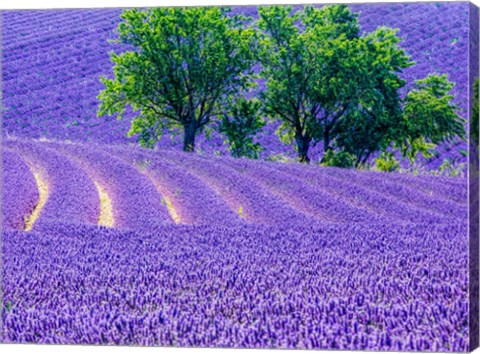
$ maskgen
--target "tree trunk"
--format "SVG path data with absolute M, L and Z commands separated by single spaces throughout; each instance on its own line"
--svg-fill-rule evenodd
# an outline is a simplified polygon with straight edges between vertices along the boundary
M 367 163 L 368 160 L 371 154 L 371 152 L 368 152 L 367 154 L 363 159 L 361 163 L 362 163 L 362 165 Z
M 188 152 L 194 152 L 195 145 L 196 125 L 196 121 L 197 120 L 193 119 L 189 122 L 184 124 L 184 136 L 183 147 L 183 151 Z
M 297 145 L 298 155 L 300 163 L 304 163 L 308 164 L 310 163 L 310 159 L 308 156 L 308 152 L 310 145 L 310 139 L 305 137 L 301 134 L 297 133 L 295 137 L 295 138 Z
M 324 153 L 325 153 L 332 148 L 329 146 L 330 140 L 330 133 L 328 129 L 326 128 L 325 127 L 324 136 Z

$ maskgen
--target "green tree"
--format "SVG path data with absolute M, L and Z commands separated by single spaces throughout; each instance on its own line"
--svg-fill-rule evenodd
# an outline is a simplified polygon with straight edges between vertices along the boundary
M 259 110 L 262 103 L 258 100 L 254 99 L 250 100 L 240 97 L 236 102 L 230 114 L 225 114 L 220 121 L 218 128 L 219 132 L 226 136 L 226 144 L 229 144 L 229 149 L 233 157 L 245 157 L 257 159 L 259 154 L 263 149 L 259 143 L 253 142 L 253 138 L 266 124 L 265 120 L 259 115 Z
M 454 96 L 449 94 L 454 85 L 448 80 L 447 75 L 429 75 L 427 78 L 415 81 L 414 87 L 408 93 L 404 101 L 404 113 L 402 123 L 399 127 L 397 136 L 394 141 L 404 156 L 408 156 L 413 162 L 418 152 L 429 155 L 429 149 L 433 148 L 438 144 L 444 142 L 452 141 L 457 138 L 464 139 L 466 134 L 465 127 L 465 120 L 457 114 L 458 108 L 452 101 Z
M 129 105 L 135 113 L 128 136 L 138 135 L 139 142 L 145 146 L 153 146 L 165 131 L 181 129 L 184 135 L 183 144 L 184 151 L 194 151 L 196 135 L 215 118 L 229 110 L 230 97 L 239 91 L 248 89 L 252 85 L 250 76 L 255 59 L 253 49 L 256 31 L 247 25 L 247 18 L 240 16 L 228 16 L 228 9 L 219 7 L 189 7 L 187 8 L 156 8 L 143 11 L 135 9 L 124 11 L 121 16 L 123 20 L 117 27 L 118 37 L 114 42 L 126 45 L 129 49 L 119 54 L 111 53 L 111 59 L 114 64 L 114 79 L 100 78 L 106 88 L 97 96 L 102 101 L 97 115 L 116 115 L 120 120 Z
M 266 90 L 262 97 L 265 102 L 265 114 L 281 121 L 278 133 L 282 141 L 289 143 L 295 141 L 300 162 L 309 162 L 308 152 L 311 145 L 322 141 L 325 153 L 334 148 L 340 148 L 362 160 L 372 151 L 378 150 L 380 145 L 386 145 L 384 138 L 372 138 L 372 134 L 385 130 L 385 125 L 391 126 L 401 118 L 401 108 L 397 90 L 406 84 L 396 74 L 411 64 L 403 50 L 397 45 L 400 40 L 393 29 L 381 28 L 372 33 L 361 36 L 357 16 L 343 4 L 318 8 L 308 7 L 291 15 L 291 7 L 276 6 L 260 8 L 258 26 L 261 32 L 259 43 L 259 58 L 262 65 L 261 76 L 266 79 Z M 355 132 L 361 134 L 354 137 Z M 335 146 L 337 138 L 339 145 Z
M 321 163 L 322 166 L 329 166 L 345 168 L 350 168 L 355 166 L 355 157 L 349 153 L 344 151 L 335 151 L 331 149 L 325 153 Z
M 383 27 L 371 33 L 364 35 L 356 41 L 357 51 L 350 59 L 356 63 L 352 82 L 353 90 L 347 109 L 331 126 L 331 134 L 335 140 L 335 147 L 345 151 L 355 156 L 355 166 L 365 165 L 374 152 L 384 151 L 389 147 L 398 134 L 398 127 L 403 119 L 402 103 L 399 90 L 405 86 L 405 81 L 400 78 L 399 74 L 403 69 L 412 65 L 408 57 L 399 46 L 400 39 L 396 34 L 396 30 Z
M 384 155 L 389 150 L 399 149 L 402 155 L 409 158 L 412 163 L 420 153 L 426 157 L 432 157 L 434 148 L 440 143 L 453 140 L 457 138 L 465 139 L 465 120 L 457 114 L 458 108 L 452 101 L 454 97 L 449 94 L 454 84 L 449 82 L 446 75 L 429 75 L 427 78 L 415 81 L 413 88 L 409 91 L 404 99 L 400 98 L 395 87 L 400 88 L 396 85 L 390 86 L 381 98 L 375 98 L 366 104 L 372 108 L 366 109 L 364 104 L 357 106 L 361 108 L 349 112 L 338 123 L 335 133 L 337 146 L 357 157 L 355 165 L 358 166 L 366 163 L 373 153 L 381 150 Z M 388 87 L 383 85 L 383 89 Z
M 425 79 L 416 81 L 414 86 L 403 99 L 399 94 L 406 83 L 398 76 L 407 67 L 414 65 L 399 44 L 401 40 L 397 35 L 397 30 L 381 27 L 370 33 L 361 34 L 357 16 L 344 5 L 333 5 L 320 8 L 307 7 L 293 14 L 290 7 L 277 6 L 260 8 L 258 26 L 261 33 L 259 41 L 259 59 L 262 65 L 261 75 L 266 81 L 266 89 L 262 96 L 266 115 L 281 122 L 278 132 L 281 140 L 287 143 L 295 142 L 300 162 L 309 162 L 308 153 L 310 146 L 322 141 L 324 153 L 321 163 L 325 164 L 340 163 L 345 166 L 345 156 L 354 157 L 354 166 L 366 165 L 373 153 L 398 149 L 413 161 L 419 151 L 426 156 L 436 144 L 465 136 L 464 120 L 457 114 L 457 107 L 452 103 L 453 97 L 450 93 L 453 85 L 445 75 L 430 75 Z M 328 153 L 331 149 L 337 153 Z

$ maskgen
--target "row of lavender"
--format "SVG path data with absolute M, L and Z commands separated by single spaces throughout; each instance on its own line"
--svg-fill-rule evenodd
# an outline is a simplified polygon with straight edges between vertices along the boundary
M 3 51 L 2 57 L 3 75 L 3 124 L 4 132 L 9 135 L 38 138 L 42 137 L 110 143 L 125 143 L 130 140 L 124 136 L 129 128 L 129 121 L 117 122 L 113 119 L 96 118 L 98 103 L 96 97 L 102 88 L 98 76 L 112 74 L 108 52 L 114 48 L 106 41 L 114 37 L 113 31 L 118 23 L 121 9 L 105 10 L 10 11 L 2 13 Z M 431 4 L 382 4 L 352 5 L 352 10 L 360 13 L 360 20 L 363 30 L 370 31 L 381 25 L 400 28 L 399 34 L 404 40 L 403 44 L 411 58 L 418 64 L 405 71 L 404 77 L 410 83 L 433 72 L 448 73 L 450 80 L 456 83 L 454 94 L 464 116 L 467 108 L 468 26 L 468 5 L 460 3 Z M 259 138 L 269 155 L 279 154 L 292 155 L 291 148 L 281 144 L 274 133 L 276 127 L 270 124 Z M 447 157 L 465 160 L 462 154 L 466 147 L 462 144 L 443 146 L 440 158 L 433 161 L 430 167 L 434 168 Z M 201 138 L 197 145 L 200 150 L 226 152 L 222 139 L 215 134 L 211 142 Z M 161 142 L 161 146 L 178 146 L 182 142 L 167 135 Z M 256 17 L 256 7 L 239 7 L 234 10 Z
M 243 223 L 276 225 L 280 224 L 301 225 L 316 222 L 349 223 L 353 222 L 446 223 L 453 223 L 467 218 L 467 188 L 464 178 L 416 177 L 398 174 L 346 171 L 334 168 L 307 167 L 296 164 L 276 163 L 227 158 L 211 158 L 174 151 L 147 151 L 135 148 L 13 140 L 5 140 L 4 145 L 4 219 L 6 228 L 23 229 L 25 220 L 32 213 L 39 197 L 39 185 L 35 181 L 34 174 L 43 181 L 46 197 L 35 223 L 70 222 L 92 225 L 98 224 L 102 206 L 106 204 L 98 188 L 104 191 L 115 227 L 149 231 L 171 223 L 239 225 Z

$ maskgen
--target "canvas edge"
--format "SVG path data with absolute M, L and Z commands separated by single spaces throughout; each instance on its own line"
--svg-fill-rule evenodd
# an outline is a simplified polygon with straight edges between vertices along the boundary
M 0 233 L 0 344 L 4 342 L 4 338 L 3 313 L 4 311 L 3 300 L 3 235 L 3 147 L 0 151 L 0 216 L 0 230 L 2 230 Z M 2 85 L 3 79 L 2 69 L 3 47 L 3 35 L 2 31 L 3 25 L 3 11 L 0 11 L 0 144 L 2 144 L 2 135 L 3 137 L 2 128 L 3 124 L 2 115 L 3 89 Z
M 468 214 L 469 228 L 469 342 L 469 351 L 473 351 L 479 347 L 479 313 L 480 309 L 479 302 L 479 258 L 480 254 L 479 239 L 479 155 L 479 146 L 469 135 L 469 183 L 469 210 Z M 469 75 L 469 85 L 468 120 L 470 124 L 472 118 L 473 86 L 474 80 L 479 77 L 479 8 L 473 3 L 469 1 Z M 3 302 L 3 231 L 0 235 L 0 344 L 2 344 L 4 337 L 3 314 L 4 309 Z M 29 11 L 34 9 L 0 9 L 0 58 L 2 58 L 2 28 L 3 12 L 8 11 Z M 0 145 L 2 142 L 2 93 L 2 60 L 0 60 L 0 124 Z M 3 183 L 0 185 L 0 215 L 3 215 Z M 0 150 L 0 180 L 3 181 L 3 150 Z M 82 10 L 77 8 L 46 8 L 36 10 Z M 354 4 L 384 4 L 380 1 L 372 3 L 367 0 Z M 322 5 L 335 4 L 334 0 L 330 2 L 322 2 Z M 3 218 L 0 216 L 0 229 L 3 229 Z M 112 9 L 108 8 L 95 8 L 101 10 Z M 458 1 L 440 1 L 447 3 Z M 422 4 L 426 1 L 417 1 Z M 473 129 L 480 130 L 478 126 Z M 391 3 L 403 3 L 401 1 Z
M 479 245 L 479 180 L 479 158 L 478 154 L 479 150 L 478 142 L 469 134 L 469 235 L 469 350 L 473 352 L 479 345 Z M 472 113 L 474 94 L 473 90 L 475 78 L 479 76 L 479 9 L 475 4 L 469 3 L 469 69 L 469 99 L 468 103 L 469 107 L 468 111 L 469 123 L 471 123 L 473 117 Z M 478 123 L 478 119 L 476 126 L 470 127 L 469 132 L 473 132 L 473 129 L 479 130 Z

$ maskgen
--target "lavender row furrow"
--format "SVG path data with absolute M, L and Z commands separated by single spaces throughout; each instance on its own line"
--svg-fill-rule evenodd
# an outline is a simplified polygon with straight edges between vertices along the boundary
M 183 219 L 182 223 L 195 224 L 214 222 L 220 219 L 232 226 L 242 219 L 255 223 L 273 223 L 283 221 L 285 217 L 296 224 L 311 220 L 337 222 L 382 222 L 453 223 L 466 217 L 466 206 L 421 194 L 415 195 L 412 190 L 405 186 L 382 180 L 380 174 L 346 171 L 329 168 L 312 168 L 295 164 L 279 164 L 231 158 L 211 159 L 184 153 L 163 150 L 155 152 L 147 151 L 139 148 L 113 147 L 94 145 L 90 147 L 74 144 L 10 141 L 6 144 L 23 147 L 23 152 L 35 160 L 44 161 L 42 168 L 57 179 L 53 184 L 54 198 L 47 203 L 46 209 L 53 219 L 93 222 L 93 215 L 98 215 L 98 190 L 95 194 L 94 181 L 103 185 L 113 202 L 113 212 L 117 227 L 140 227 L 146 229 L 174 221 L 175 217 Z M 437 189 L 442 186 L 443 179 L 439 179 L 430 187 Z M 54 176 L 64 168 L 69 178 Z M 83 213 L 77 210 L 78 206 L 92 211 Z M 419 175 L 416 179 L 419 183 L 426 180 Z M 69 207 L 56 208 L 64 203 Z M 173 207 L 169 206 L 166 200 L 173 202 Z M 50 162 L 46 157 L 51 152 Z M 80 170 L 79 163 L 85 171 Z
M 53 30 L 52 25 L 65 23 L 71 28 L 82 27 L 82 22 L 87 24 L 90 18 L 94 19 L 100 15 L 109 16 L 115 14 L 120 14 L 121 10 L 119 9 L 92 9 L 70 10 L 59 9 L 55 11 L 49 10 L 6 11 L 2 11 L 3 19 L 3 26 L 7 29 L 9 29 L 9 34 L 23 39 L 29 35 L 24 32 L 19 32 L 18 29 L 24 29 L 26 25 L 27 28 L 34 27 L 40 31 Z
M 184 168 L 201 179 L 218 193 L 230 207 L 236 213 L 250 223 L 271 224 L 288 222 L 292 225 L 296 225 L 310 222 L 310 217 L 300 211 L 293 208 L 287 204 L 281 199 L 273 195 L 266 189 L 248 177 L 242 176 L 233 169 L 216 162 L 188 154 L 164 150 L 161 153 L 162 158 L 166 158 Z
M 421 176 L 421 178 L 407 174 L 397 173 L 378 172 L 368 171 L 353 171 L 346 169 L 330 168 L 326 168 L 322 171 L 329 175 L 343 179 L 349 179 L 361 181 L 365 181 L 365 185 L 373 186 L 374 181 L 378 179 L 387 179 L 392 182 L 421 192 L 431 197 L 434 196 L 440 199 L 449 200 L 456 203 L 463 204 L 467 198 L 468 192 L 466 186 L 466 178 L 449 178 L 443 177 Z
M 83 66 L 82 74 L 78 76 L 71 75 L 69 70 L 67 64 L 57 65 L 54 63 L 44 63 L 45 67 L 55 66 L 55 69 L 51 70 L 46 74 L 41 71 L 36 71 L 42 68 L 35 68 L 35 72 L 30 68 L 15 68 L 24 74 L 20 77 L 15 72 L 11 72 L 5 78 L 4 84 L 6 88 L 14 86 L 16 87 L 16 94 L 23 95 L 31 91 L 41 90 L 43 89 L 48 90 L 52 89 L 52 81 L 57 85 L 69 81 L 87 77 L 92 81 L 92 77 L 99 76 L 101 75 L 101 68 L 94 65 L 89 65 L 74 59 L 70 65 L 76 64 Z M 95 60 L 96 54 L 94 53 L 84 53 L 83 56 L 87 59 Z M 32 78 L 36 79 L 34 83 L 31 83 Z
M 339 178 L 326 173 L 324 168 L 312 169 L 307 169 L 295 164 L 286 164 L 279 166 L 272 166 L 277 170 L 288 174 L 317 188 L 327 189 L 360 203 L 379 213 L 397 217 L 409 221 L 421 221 L 425 217 L 438 220 L 439 215 L 446 217 L 442 222 L 457 218 L 465 218 L 467 214 L 466 204 L 462 205 L 454 202 L 425 194 L 415 189 L 379 176 L 357 173 L 354 178 Z M 432 183 L 432 188 L 437 184 Z
M 54 45 L 65 44 L 64 40 L 67 36 L 81 42 L 84 38 L 78 34 L 95 32 L 107 34 L 106 25 L 110 22 L 110 32 L 114 29 L 116 24 L 120 19 L 121 10 L 112 10 L 89 11 L 83 10 L 76 12 L 75 16 L 68 17 L 64 16 L 73 12 L 59 10 L 61 11 L 48 11 L 52 14 L 57 15 L 39 22 L 31 21 L 31 12 L 24 12 L 25 16 L 25 22 L 15 24 L 4 14 L 3 28 L 5 32 L 5 49 L 9 51 L 24 50 L 30 48 L 37 51 L 42 43 L 48 48 Z
M 76 160 L 106 191 L 111 201 L 113 210 L 114 226 L 118 228 L 129 228 L 141 230 L 146 230 L 159 225 L 174 223 L 160 195 L 152 182 L 133 167 L 107 153 L 94 148 L 90 146 L 70 144 L 46 143 L 48 147 L 58 150 L 72 159 Z
M 97 190 L 87 173 L 81 169 L 78 165 L 71 161 L 63 155 L 45 147 L 43 143 L 34 143 L 22 141 L 7 141 L 3 143 L 18 151 L 34 163 L 37 168 L 45 173 L 44 179 L 48 189 L 48 193 L 45 205 L 41 211 L 37 223 L 50 222 L 54 221 L 61 222 L 75 222 L 96 225 L 98 221 L 100 202 Z
M 161 186 L 167 196 L 172 202 L 180 215 L 180 224 L 221 224 L 225 226 L 232 226 L 237 224 L 242 221 L 239 216 L 231 210 L 222 198 L 212 190 L 209 186 L 193 175 L 184 169 L 173 163 L 160 158 L 155 154 L 147 154 L 143 151 L 139 149 L 126 148 L 121 146 L 117 146 L 107 148 L 117 157 L 125 160 L 132 164 L 138 169 L 145 172 Z
M 3 178 L 2 195 L 2 211 L 3 215 L 2 222 L 2 227 L 6 229 L 14 229 L 23 230 L 25 227 L 25 217 L 31 213 L 38 201 L 39 195 L 35 179 L 30 169 L 19 154 L 3 147 L 2 149 L 3 167 L 2 174 Z
M 340 222 L 380 222 L 405 220 L 411 222 L 439 222 L 443 220 L 438 216 L 423 212 L 417 213 L 412 213 L 407 206 L 395 205 L 395 201 L 388 200 L 367 194 L 362 194 L 352 188 L 345 190 L 335 183 L 323 182 L 316 179 L 314 186 L 282 172 L 283 166 L 279 166 L 275 169 L 268 166 L 272 164 L 254 162 L 246 160 L 222 159 L 223 163 L 227 164 L 268 186 L 271 190 L 289 200 L 299 208 L 309 210 L 310 213 L 324 215 L 330 220 Z M 398 208 L 402 209 L 403 213 L 396 212 Z M 381 203 L 380 208 L 375 203 Z M 386 213 L 381 208 L 387 208 Z

